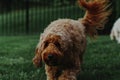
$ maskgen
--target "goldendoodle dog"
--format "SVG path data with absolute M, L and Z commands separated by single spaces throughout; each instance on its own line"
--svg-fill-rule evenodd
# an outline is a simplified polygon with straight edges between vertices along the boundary
M 100 29 L 104 27 L 104 24 L 107 22 L 108 18 L 109 14 L 110 16 L 111 11 L 112 10 L 108 9 L 109 5 L 110 5 L 108 0 L 88 0 L 90 1 L 83 0 L 79 0 L 78 2 L 82 8 L 83 7 L 86 11 L 85 16 L 82 18 L 78 20 L 66 19 L 59 19 L 55 21 L 54 21 L 49 25 L 48 26 L 40 36 L 40 40 L 37 46 L 36 51 L 35 57 L 33 58 L 33 62 L 37 67 L 42 66 L 42 62 L 46 63 L 45 64 L 45 68 L 47 77 L 47 80 L 77 80 L 77 78 L 76 78 L 79 73 L 81 69 L 82 60 L 86 47 L 86 36 L 87 34 L 92 37 L 95 37 L 97 30 L 95 29 Z
M 113 39 L 117 40 L 118 44 L 120 44 L 120 17 L 117 21 L 116 19 L 116 22 L 115 22 L 111 31 L 110 36 L 111 40 L 115 40 Z

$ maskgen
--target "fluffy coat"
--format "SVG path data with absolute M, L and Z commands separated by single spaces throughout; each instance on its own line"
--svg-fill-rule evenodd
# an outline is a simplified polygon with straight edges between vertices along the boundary
M 83 55 L 85 51 L 86 47 L 86 36 L 87 34 L 91 36 L 91 37 L 95 37 L 96 33 L 97 33 L 96 29 L 103 27 L 107 20 L 109 15 L 110 15 L 110 10 L 106 10 L 108 9 L 109 1 L 107 0 L 89 0 L 88 2 L 85 0 L 79 0 L 78 2 L 86 11 L 85 16 L 82 18 L 78 20 L 66 19 L 59 19 L 54 21 L 49 25 L 48 26 L 40 36 L 40 40 L 36 48 L 35 57 L 33 58 L 33 62 L 37 67 L 42 66 L 42 62 L 46 63 L 45 64 L 45 68 L 47 77 L 47 80 L 77 80 L 77 78 L 76 78 L 79 73 L 81 69 L 81 65 L 83 61 Z

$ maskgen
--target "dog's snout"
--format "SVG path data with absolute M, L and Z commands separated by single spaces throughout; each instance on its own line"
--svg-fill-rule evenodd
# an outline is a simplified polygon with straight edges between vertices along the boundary
M 49 54 L 48 57 L 48 59 L 53 59 L 54 56 L 51 54 Z

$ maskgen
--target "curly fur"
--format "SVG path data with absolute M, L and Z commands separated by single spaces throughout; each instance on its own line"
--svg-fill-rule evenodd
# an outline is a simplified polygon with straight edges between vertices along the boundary
M 111 14 L 112 10 L 113 9 L 108 9 L 111 4 L 109 4 L 109 0 L 88 0 L 90 1 L 86 3 L 86 0 L 79 0 L 79 4 L 84 8 L 85 8 L 86 12 L 82 22 L 86 28 L 86 33 L 92 37 L 96 37 L 95 36 L 97 33 L 97 29 L 100 30 L 98 29 L 103 29 L 105 24 L 108 20 L 108 16 Z
M 83 53 L 85 52 L 86 46 L 86 33 L 90 34 L 93 38 L 96 32 L 96 28 L 101 27 L 103 27 L 105 23 L 107 20 L 108 15 L 110 14 L 110 10 L 105 10 L 107 9 L 106 6 L 108 6 L 108 1 L 106 0 L 91 0 L 88 2 L 87 2 L 84 0 L 79 0 L 79 4 L 85 8 L 86 10 L 86 14 L 84 17 L 84 18 L 78 20 L 66 19 L 61 19 L 53 21 L 44 31 L 41 35 L 40 38 L 40 40 L 37 46 L 36 51 L 35 57 L 33 58 L 33 62 L 37 67 L 42 66 L 42 62 L 46 63 L 45 64 L 45 68 L 47 77 L 47 80 L 77 80 L 76 76 L 79 74 L 82 61 Z

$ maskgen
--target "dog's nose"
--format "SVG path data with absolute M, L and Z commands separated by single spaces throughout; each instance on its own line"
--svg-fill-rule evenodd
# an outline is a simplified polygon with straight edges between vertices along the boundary
M 49 60 L 53 58 L 53 55 L 51 54 L 49 54 L 48 57 Z

